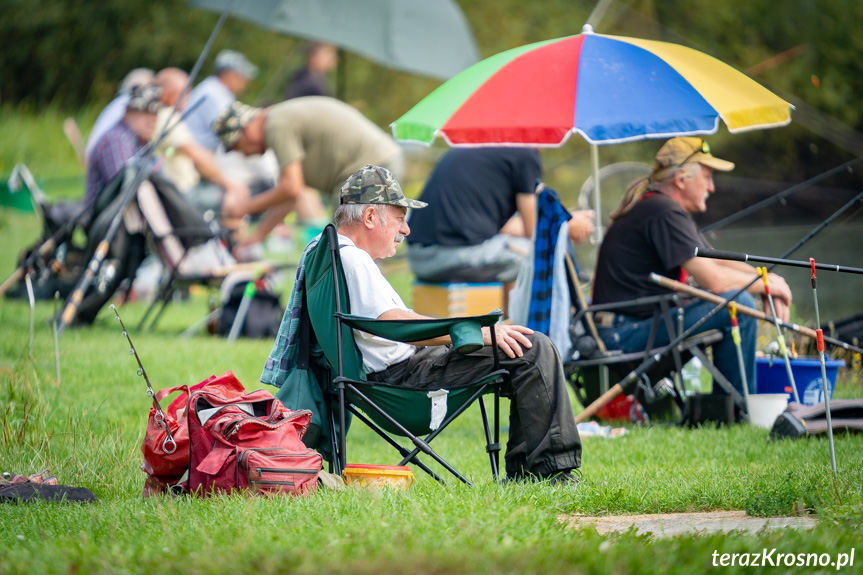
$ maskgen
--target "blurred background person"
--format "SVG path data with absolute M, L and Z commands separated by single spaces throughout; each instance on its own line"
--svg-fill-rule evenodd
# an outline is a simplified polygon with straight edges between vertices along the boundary
M 111 180 L 121 171 L 128 161 L 149 142 L 156 130 L 157 115 L 161 107 L 161 92 L 154 84 L 134 87 L 129 94 L 129 100 L 122 118 L 99 139 L 90 156 L 87 167 L 84 205 L 88 205 Z
M 130 95 L 133 88 L 151 83 L 155 79 L 153 70 L 146 68 L 135 68 L 125 76 L 120 85 L 116 96 L 99 114 L 88 136 L 84 153 L 85 165 L 88 161 L 93 149 L 104 134 L 122 119 L 126 111 Z
M 307 96 L 334 96 L 326 76 L 338 65 L 338 53 L 336 47 L 331 44 L 320 42 L 309 42 L 304 45 L 303 49 L 305 56 L 305 65 L 294 73 L 285 91 L 284 98 L 289 99 Z
M 443 156 L 434 167 L 420 196 L 420 200 L 430 204 L 428 209 L 411 213 L 408 220 L 412 233 L 407 239 L 409 264 L 418 280 L 430 282 L 503 282 L 506 295 L 512 289 L 523 260 L 529 255 L 536 222 L 536 193 L 542 172 L 540 155 L 536 149 L 511 147 L 454 148 Z M 570 240 L 583 242 L 593 232 L 593 210 L 573 211 L 569 226 Z
M 225 176 L 216 161 L 214 154 L 196 140 L 180 116 L 189 94 L 176 105 L 189 79 L 188 73 L 178 68 L 169 67 L 162 70 L 156 75 L 156 84 L 161 90 L 161 102 L 163 106 L 158 115 L 157 130 L 153 137 L 154 141 L 165 131 L 155 150 L 156 155 L 162 159 L 161 166 L 162 172 L 190 202 L 203 213 L 211 209 L 218 217 L 226 194 L 236 198 L 237 202 L 249 196 L 248 187 Z M 170 119 L 170 128 L 166 129 Z M 177 105 L 177 111 L 172 110 Z
M 217 121 L 214 128 L 226 149 L 234 149 L 249 157 L 272 149 L 279 164 L 279 177 L 274 187 L 239 203 L 224 206 L 225 214 L 236 217 L 267 212 L 266 216 L 250 236 L 240 242 L 240 246 L 261 242 L 289 213 L 296 211 L 299 223 L 320 231 L 328 220 L 321 196 L 337 205 L 342 183 L 355 171 L 367 163 L 384 166 L 398 176 L 403 170 L 404 159 L 401 147 L 385 132 L 353 107 L 334 98 L 320 97 L 304 97 L 285 101 L 265 109 L 248 106 L 238 101 L 233 103 Z
M 257 74 L 257 67 L 248 60 L 242 53 L 231 50 L 222 50 L 217 56 L 214 63 L 214 74 L 201 81 L 191 92 L 187 106 L 190 110 L 184 121 L 198 142 L 212 152 L 217 150 L 219 141 L 212 130 L 213 123 L 225 109 L 245 91 L 249 83 Z

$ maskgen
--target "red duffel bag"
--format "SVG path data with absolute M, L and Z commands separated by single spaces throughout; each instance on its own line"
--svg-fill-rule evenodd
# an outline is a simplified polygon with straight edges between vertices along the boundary
M 141 447 L 145 462 L 142 468 L 149 476 L 144 490 L 145 495 L 163 491 L 181 481 L 189 468 L 189 458 L 190 450 L 187 411 L 190 394 L 205 389 L 227 398 L 239 397 L 245 393 L 245 389 L 230 371 L 220 376 L 213 376 L 190 388 L 186 384 L 160 390 L 155 394 L 154 403 L 151 407 L 144 441 Z M 156 406 L 177 391 L 182 392 L 160 416 Z
M 187 492 L 205 497 L 220 493 L 229 493 L 237 489 L 259 494 L 306 494 L 316 489 L 318 476 L 322 468 L 322 456 L 302 443 L 302 438 L 311 420 L 311 410 L 290 411 L 267 390 L 259 390 L 236 397 L 225 397 L 211 389 L 205 388 L 191 392 L 188 414 L 191 451 Z

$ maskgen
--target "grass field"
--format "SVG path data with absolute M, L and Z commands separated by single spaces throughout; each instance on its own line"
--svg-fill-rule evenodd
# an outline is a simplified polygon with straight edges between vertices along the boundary
M 439 439 L 438 449 L 469 475 L 476 486 L 439 485 L 418 472 L 416 484 L 407 492 L 321 491 L 305 499 L 249 499 L 238 496 L 210 500 L 141 498 L 140 446 L 148 409 L 145 387 L 118 327 L 107 308 L 91 328 L 69 330 L 60 338 L 61 382 L 55 379 L 49 303 L 37 304 L 33 356 L 29 358 L 29 311 L 25 302 L 0 301 L 0 465 L 3 471 L 33 473 L 47 468 L 65 484 L 89 487 L 100 500 L 94 505 L 0 504 L 0 573 L 367 573 L 690 573 L 712 567 L 712 553 L 756 552 L 776 547 L 779 552 L 836 553 L 860 544 L 863 521 L 863 436 L 838 435 L 836 441 L 839 475 L 831 474 L 826 439 L 768 443 L 766 430 L 744 425 L 727 428 L 632 427 L 622 439 L 587 438 L 584 442 L 584 485 L 576 488 L 539 485 L 498 485 L 491 480 L 476 408 L 458 421 L 450 434 Z M 202 335 L 181 341 L 177 334 L 206 313 L 205 297 L 172 304 L 155 333 L 130 332 L 155 387 L 194 383 L 231 369 L 248 388 L 254 388 L 272 342 L 243 340 L 235 343 Z M 703 511 L 741 509 L 758 516 L 813 514 L 820 520 L 815 530 L 693 536 L 659 539 L 633 533 L 602 537 L 592 527 L 574 531 L 562 521 L 562 516 Z M 11 272 L 16 251 L 36 235 L 34 218 L 7 211 L 0 212 L 0 271 Z M 395 463 L 396 457 L 358 425 L 349 436 L 350 462 Z M 859 397 L 862 390 L 857 378 L 844 373 L 836 396 Z M 120 309 L 126 323 L 134 327 L 145 306 L 136 302 Z M 405 269 L 397 265 L 390 270 L 403 292 L 410 281 Z
M 863 436 L 837 435 L 838 475 L 831 474 L 826 439 L 768 442 L 766 430 L 745 425 L 726 428 L 631 427 L 622 439 L 584 439 L 584 484 L 576 488 L 539 485 L 498 485 L 491 480 L 475 407 L 436 442 L 437 448 L 474 481 L 473 489 L 452 483 L 442 487 L 415 470 L 418 480 L 408 492 L 321 491 L 305 499 L 249 499 L 238 496 L 210 500 L 142 498 L 141 443 L 149 406 L 144 383 L 110 312 L 106 308 L 92 328 L 67 330 L 60 339 L 61 379 L 55 378 L 50 302 L 37 304 L 33 352 L 29 355 L 29 309 L 25 302 L 1 299 L 0 316 L 0 470 L 29 474 L 47 468 L 65 484 L 89 487 L 100 500 L 94 505 L 0 504 L 0 573 L 328 573 L 372 574 L 519 573 L 693 573 L 712 568 L 712 553 L 754 553 L 775 548 L 781 553 L 848 553 L 863 540 Z M 271 342 L 243 340 L 233 343 L 203 335 L 181 340 L 178 333 L 208 313 L 205 296 L 172 304 L 154 333 L 130 332 L 155 388 L 194 383 L 232 369 L 248 388 L 255 388 Z M 726 510 L 741 509 L 755 516 L 813 515 L 819 519 L 815 530 L 697 535 L 660 539 L 633 533 L 605 537 L 592 528 L 573 530 L 561 519 L 566 516 Z M 24 160 L 35 173 L 56 176 L 45 188 L 56 197 L 80 194 L 82 171 L 59 131 L 62 115 L 6 111 L 0 133 L 0 174 Z M 39 235 L 36 218 L 0 208 L 0 280 L 12 272 L 17 252 Z M 350 462 L 396 463 L 392 453 L 358 424 L 349 436 Z M 859 373 L 842 372 L 836 397 L 863 397 Z M 386 268 L 397 289 L 408 297 L 410 278 L 402 260 Z M 127 325 L 135 327 L 145 308 L 140 302 L 119 309 Z M 78 119 L 83 127 L 92 123 L 93 111 L 84 111 Z

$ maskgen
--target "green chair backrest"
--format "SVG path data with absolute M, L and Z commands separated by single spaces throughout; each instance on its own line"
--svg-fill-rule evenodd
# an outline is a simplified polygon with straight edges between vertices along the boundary
M 305 266 L 306 304 L 311 326 L 328 362 L 335 370 L 339 370 L 339 339 L 336 320 L 334 316 L 336 312 L 349 313 L 350 307 L 347 286 L 338 251 L 337 239 L 325 229 L 320 238 L 318 245 L 307 256 Z M 352 379 L 366 381 L 361 354 L 356 345 L 351 328 L 343 324 L 341 326 L 342 376 Z M 333 280 L 333 258 L 336 262 L 338 283 L 338 309 L 335 287 Z M 332 245 L 332 240 L 336 240 L 336 245 Z M 334 248 L 335 258 L 331 252 Z

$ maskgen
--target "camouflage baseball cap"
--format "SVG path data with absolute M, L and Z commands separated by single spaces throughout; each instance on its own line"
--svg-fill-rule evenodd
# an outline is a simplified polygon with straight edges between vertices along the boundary
M 341 189 L 340 204 L 386 204 L 416 209 L 426 207 L 428 203 L 406 198 L 403 193 L 399 184 L 390 171 L 385 168 L 368 164 L 351 175 Z
M 234 101 L 217 119 L 213 125 L 213 131 L 220 139 L 226 150 L 230 151 L 237 143 L 242 135 L 245 128 L 251 121 L 261 113 L 261 109 L 246 105 L 238 101 Z
M 136 111 L 151 114 L 157 114 L 161 108 L 161 97 L 162 93 L 161 89 L 151 83 L 145 85 L 133 87 L 129 95 L 129 101 L 126 109 L 129 111 Z

